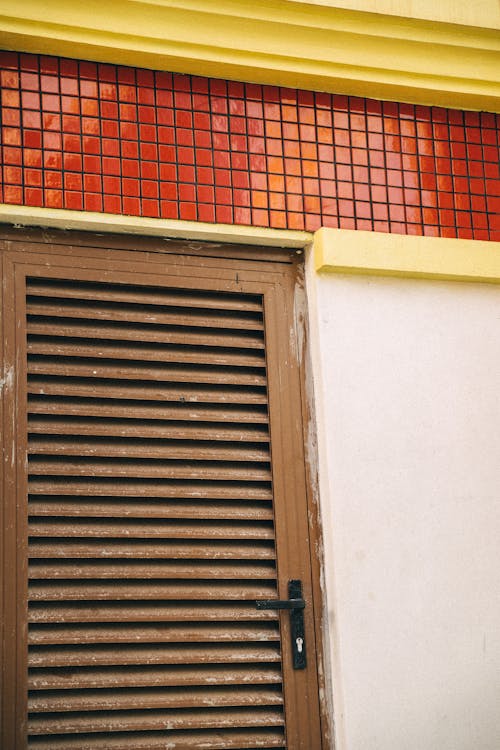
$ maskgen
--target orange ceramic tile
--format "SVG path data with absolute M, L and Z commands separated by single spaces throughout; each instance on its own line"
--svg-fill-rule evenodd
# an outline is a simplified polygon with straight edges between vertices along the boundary
M 0 53 L 0 81 L 3 98 L 3 159 L 8 178 L 26 186 L 25 201 L 76 208 L 83 203 L 84 209 L 170 217 L 195 216 L 199 220 L 254 222 L 261 226 L 313 227 L 323 225 L 409 233 L 440 232 L 450 236 L 489 236 L 496 214 L 500 175 L 498 153 L 500 118 L 491 114 L 459 111 L 241 83 L 26 54 Z M 255 184 L 263 207 L 248 208 L 250 176 Z M 47 195 L 40 190 L 43 158 Z M 7 200 L 23 199 L 21 192 L 7 192 Z M 196 182 L 210 192 L 192 194 Z M 177 179 L 186 195 L 179 199 Z M 197 204 L 205 206 L 203 217 Z M 233 214 L 233 203 L 241 210 Z

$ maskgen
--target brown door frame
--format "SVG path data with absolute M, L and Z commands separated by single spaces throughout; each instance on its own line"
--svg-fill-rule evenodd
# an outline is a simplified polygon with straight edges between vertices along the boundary
M 6 277 L 6 266 L 33 264 L 43 270 L 46 266 L 40 255 L 49 251 L 71 268 L 66 249 L 69 244 L 74 260 L 81 256 L 89 257 L 104 270 L 115 263 L 128 265 L 131 250 L 137 252 L 137 263 L 151 262 L 151 273 L 165 260 L 165 254 L 199 258 L 196 264 L 204 265 L 209 260 L 226 258 L 229 265 L 234 258 L 249 261 L 249 266 L 266 262 L 270 283 L 277 263 L 294 267 L 295 273 L 288 276 L 285 289 L 279 289 L 272 300 L 265 295 L 265 317 L 272 321 L 275 332 L 269 335 L 269 344 L 277 357 L 287 356 L 287 343 L 277 323 L 283 315 L 293 322 L 296 342 L 304 342 L 307 326 L 302 263 L 296 251 L 237 245 L 225 245 L 141 238 L 119 235 L 96 236 L 91 234 L 6 228 L 0 242 L 2 278 Z M 15 326 L 15 315 L 26 302 L 20 302 L 24 290 L 23 271 L 19 269 L 13 287 L 3 284 L 2 291 L 17 300 L 16 310 L 4 308 L 2 346 L 2 393 L 0 418 L 2 422 L 4 467 L 3 478 L 4 497 L 16 498 L 16 502 L 4 503 L 1 517 L 4 558 L 2 582 L 2 640 L 3 656 L 9 656 L 12 642 L 20 637 L 25 642 L 25 625 L 18 634 L 17 629 L 25 620 L 24 603 L 27 599 L 26 547 L 27 527 L 23 505 L 27 490 L 24 449 L 26 430 L 25 419 L 19 420 L 19 415 L 25 414 L 25 392 L 21 386 L 25 379 L 24 343 L 19 345 L 24 333 Z M 301 346 L 294 361 L 289 362 L 291 387 L 287 389 L 273 373 L 269 373 L 270 402 L 275 411 L 273 421 L 282 436 L 293 433 L 296 450 L 293 463 L 273 478 L 276 497 L 294 498 L 289 507 L 296 508 L 297 497 L 301 495 L 307 506 L 309 540 L 288 537 L 277 541 L 290 559 L 296 558 L 297 550 L 306 543 L 311 569 L 311 582 L 305 582 L 305 593 L 312 615 L 309 619 L 307 637 L 310 656 L 315 642 L 321 726 L 321 750 L 330 747 L 330 719 L 325 698 L 325 675 L 323 651 L 323 604 L 320 583 L 321 561 L 320 556 L 321 543 L 315 462 L 309 438 L 314 426 L 310 394 L 306 393 L 307 347 Z M 22 740 L 16 741 L 8 727 L 17 726 L 19 738 L 25 735 L 26 689 L 19 675 L 27 672 L 25 650 L 17 650 L 16 659 L 2 658 L 2 715 L 12 717 L 2 729 L 5 750 L 22 750 Z M 293 701 L 298 708 L 302 705 L 308 689 L 300 678 L 294 681 L 296 694 Z M 287 726 L 306 727 L 310 718 L 306 711 L 299 711 L 298 716 L 287 717 Z M 283 661 L 290 663 L 287 617 L 283 617 Z M 284 522 L 278 515 L 285 512 L 285 503 L 277 500 L 277 535 Z M 302 419 L 293 421 L 290 406 L 301 403 Z M 17 571 L 8 570 L 4 560 L 17 558 Z M 280 598 L 287 598 L 285 582 L 281 580 Z M 273 445 L 273 453 L 281 452 L 283 446 Z M 18 245 L 20 239 L 23 243 L 22 251 Z M 273 405 L 280 401 L 279 409 Z

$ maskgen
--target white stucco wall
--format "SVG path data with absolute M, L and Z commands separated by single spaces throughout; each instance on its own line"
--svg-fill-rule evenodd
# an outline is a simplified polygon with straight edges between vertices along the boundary
M 310 268 L 307 274 L 320 462 L 320 491 L 325 543 L 326 591 L 328 605 L 337 750 L 498 750 L 500 746 L 500 500 L 500 287 L 484 284 L 317 274 Z

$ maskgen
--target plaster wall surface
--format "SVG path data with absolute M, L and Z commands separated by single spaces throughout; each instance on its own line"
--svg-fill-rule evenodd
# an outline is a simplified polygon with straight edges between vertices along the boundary
M 311 270 L 308 277 L 317 408 L 319 427 L 320 483 L 326 562 L 325 584 L 328 602 L 337 750 L 499 750 L 500 636 L 499 567 L 498 563 L 500 462 L 500 287 L 481 284 L 316 274 Z

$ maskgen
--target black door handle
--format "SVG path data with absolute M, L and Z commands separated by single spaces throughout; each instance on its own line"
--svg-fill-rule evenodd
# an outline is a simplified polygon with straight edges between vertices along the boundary
M 269 599 L 256 601 L 256 609 L 263 609 L 290 610 L 290 624 L 293 665 L 293 669 L 304 669 L 307 663 L 306 658 L 305 632 L 303 611 L 305 607 L 305 601 L 302 597 L 302 584 L 300 580 L 290 580 L 288 584 L 288 592 L 289 596 L 288 600 Z

